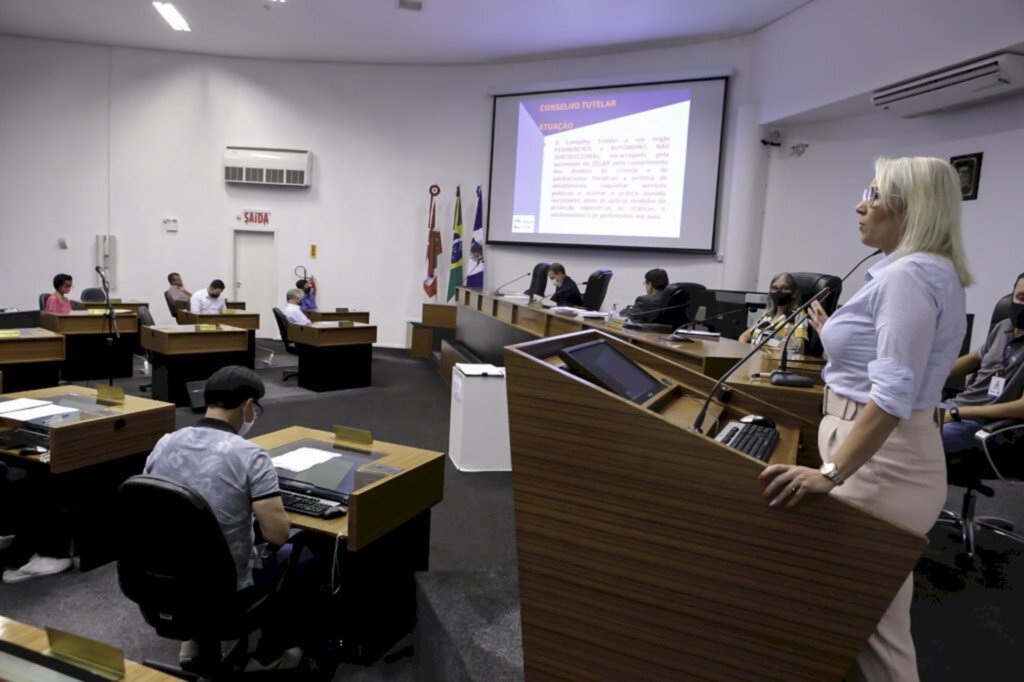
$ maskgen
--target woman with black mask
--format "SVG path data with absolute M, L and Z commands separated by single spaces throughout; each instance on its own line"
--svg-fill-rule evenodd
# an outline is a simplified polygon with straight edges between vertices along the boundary
M 781 273 L 772 278 L 767 307 L 763 316 L 749 329 L 739 336 L 739 341 L 756 344 L 767 334 L 775 334 L 767 345 L 771 348 L 778 348 L 796 324 L 788 350 L 791 353 L 802 354 L 806 347 L 808 336 L 806 316 L 802 314 L 789 324 L 783 324 L 785 320 L 801 303 L 801 293 L 792 275 L 788 273 Z

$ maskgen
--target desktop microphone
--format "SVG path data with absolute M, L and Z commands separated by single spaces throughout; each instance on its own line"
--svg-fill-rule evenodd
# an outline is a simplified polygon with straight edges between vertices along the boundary
M 505 294 L 501 293 L 501 289 L 520 280 L 532 275 L 532 272 L 527 272 L 526 274 L 517 277 L 510 281 L 503 284 L 494 290 L 493 293 L 494 296 L 504 296 Z
M 779 368 L 770 373 L 770 382 L 774 385 L 807 388 L 813 386 L 813 380 L 809 377 L 788 370 L 788 345 L 799 325 L 794 325 L 787 335 L 782 345 Z M 882 253 L 880 249 L 870 254 L 857 263 L 840 281 L 845 282 L 864 262 Z

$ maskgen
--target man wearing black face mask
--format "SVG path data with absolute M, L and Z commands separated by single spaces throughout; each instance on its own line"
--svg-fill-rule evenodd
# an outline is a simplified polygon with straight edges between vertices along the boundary
M 996 324 L 979 350 L 960 357 L 953 365 L 952 376 L 975 375 L 965 390 L 950 401 L 951 407 L 946 414 L 942 435 L 947 457 L 962 457 L 973 453 L 984 456 L 974 435 L 986 422 L 1008 419 L 1024 419 L 1024 272 L 1015 281 L 1009 318 Z
M 192 295 L 190 302 L 190 311 L 195 314 L 200 314 L 221 313 L 226 307 L 227 299 L 222 295 L 225 288 L 224 281 L 215 278 L 206 289 L 198 291 Z

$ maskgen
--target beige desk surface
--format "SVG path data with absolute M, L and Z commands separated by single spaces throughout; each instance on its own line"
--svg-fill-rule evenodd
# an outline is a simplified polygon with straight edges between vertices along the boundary
M 142 328 L 140 338 L 142 347 L 164 355 L 181 355 L 222 352 L 245 351 L 248 346 L 247 329 L 223 324 L 214 324 L 215 330 L 201 330 L 198 325 L 157 326 Z
M 45 630 L 24 624 L 0 615 L 0 639 L 36 652 L 42 653 L 49 649 L 48 641 Z M 126 676 L 121 679 L 127 682 L 153 682 L 174 681 L 178 679 L 142 665 L 125 660 Z
M 373 453 L 385 455 L 373 462 L 402 470 L 357 490 L 350 494 L 348 516 L 327 520 L 289 512 L 292 525 L 315 532 L 346 538 L 349 551 L 356 551 L 373 540 L 384 535 L 440 501 L 443 497 L 444 453 L 431 451 L 376 440 L 372 447 Z M 295 426 L 254 438 L 251 441 L 269 451 L 305 439 L 318 440 L 332 445 L 336 442 L 332 432 Z M 361 448 L 353 444 L 341 444 L 345 447 Z

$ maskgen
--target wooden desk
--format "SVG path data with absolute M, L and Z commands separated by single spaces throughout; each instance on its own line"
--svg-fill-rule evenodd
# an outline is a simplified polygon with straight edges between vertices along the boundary
M 318 310 L 305 312 L 311 322 L 325 321 L 349 321 L 369 324 L 370 320 L 370 313 L 367 311 L 360 311 L 336 309 L 335 311 L 326 311 Z
M 24 624 L 0 615 L 0 639 L 39 653 L 43 653 L 49 649 L 48 641 L 45 630 Z M 171 682 L 178 679 L 148 667 L 126 660 L 125 665 L 126 676 L 122 678 L 123 682 Z
M 149 308 L 149 303 L 144 301 L 133 299 L 111 299 L 112 304 L 115 309 L 129 310 L 137 315 L 139 314 L 139 309 L 143 307 Z M 88 302 L 84 304 L 86 310 L 106 310 L 107 307 L 105 303 L 98 303 Z
M 110 522 L 114 515 L 112 504 L 117 487 L 129 476 L 141 473 L 145 458 L 159 439 L 175 428 L 174 405 L 126 395 L 124 405 L 95 405 L 96 389 L 69 385 L 3 395 L 4 398 L 32 398 L 52 400 L 57 396 L 69 396 L 84 402 L 74 406 L 86 409 L 67 417 L 57 417 L 49 421 L 50 449 L 46 463 L 40 455 L 23 456 L 13 451 L 0 451 L 0 457 L 9 464 L 31 470 L 34 474 L 47 477 L 50 494 L 67 513 L 75 513 L 76 544 L 84 571 L 114 559 Z M 22 423 L 0 416 L 0 430 L 18 428 Z M 102 414 L 89 415 L 89 410 L 103 410 Z
M 666 334 L 611 328 L 603 319 L 585 318 L 495 296 L 491 292 L 462 288 L 457 291 L 458 314 L 456 340 L 464 344 L 483 361 L 499 365 L 503 363 L 502 350 L 505 346 L 536 338 L 543 338 L 592 329 L 602 331 L 696 369 L 711 377 L 718 378 L 750 350 L 750 346 L 735 340 L 722 338 L 714 341 L 697 340 L 677 342 L 665 340 Z
M 187 383 L 207 379 L 220 368 L 230 365 L 244 365 L 247 359 L 248 343 L 248 330 L 223 324 L 216 324 L 214 330 L 201 330 L 199 325 L 186 325 L 159 327 L 143 327 L 141 335 L 141 345 L 152 353 L 152 395 L 154 399 L 172 402 L 179 407 L 190 405 Z
M 323 629 L 344 642 L 345 656 L 361 662 L 371 662 L 384 653 L 414 625 L 416 610 L 414 572 L 428 570 L 430 509 L 443 499 L 445 460 L 443 453 L 377 441 L 372 445 L 372 452 L 384 455 L 373 463 L 395 467 L 400 470 L 351 493 L 347 517 L 325 520 L 289 513 L 293 525 L 310 531 L 310 541 L 322 557 L 333 558 L 336 554 L 343 582 L 336 598 L 325 595 L 310 607 L 322 609 Z M 291 427 L 251 439 L 254 443 L 270 451 L 309 439 L 333 446 L 334 433 L 300 427 Z M 336 580 L 333 573 L 323 578 L 326 583 Z M 338 553 L 336 542 L 343 542 Z
M 137 315 L 129 311 L 116 312 L 115 319 L 120 338 L 114 338 L 110 323 L 106 316 L 83 310 L 64 314 L 40 312 L 40 327 L 66 336 L 66 356 L 62 368 L 62 380 L 104 379 L 110 377 L 131 377 L 133 373 L 133 350 L 137 347 L 139 323 Z M 108 344 L 107 339 L 112 338 L 112 343 Z
M 260 313 L 237 312 L 229 313 L 195 314 L 188 310 L 179 310 L 177 320 L 179 324 L 221 324 L 244 329 L 248 331 L 248 343 L 247 354 L 244 365 L 250 368 L 255 368 L 255 335 L 260 326 Z M 229 311 L 237 309 L 229 307 Z
M 301 387 L 320 392 L 325 391 L 370 386 L 372 382 L 372 345 L 377 339 L 377 326 L 355 323 L 350 326 L 339 326 L 339 322 L 314 322 L 308 325 L 289 324 L 288 339 L 297 345 L 299 352 L 299 366 L 298 383 Z
M 4 390 L 9 392 L 27 390 L 57 385 L 59 378 L 59 368 L 65 357 L 65 336 L 39 327 L 0 331 L 0 372 L 2 372 Z M 18 336 L 7 335 L 16 332 Z

